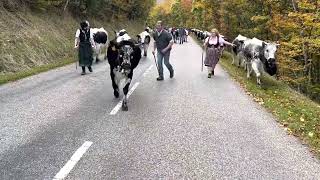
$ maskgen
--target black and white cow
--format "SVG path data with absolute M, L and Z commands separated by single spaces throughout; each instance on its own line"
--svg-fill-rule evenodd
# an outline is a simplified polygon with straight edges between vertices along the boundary
M 245 41 L 244 46 L 244 51 L 243 51 L 246 62 L 247 68 L 247 78 L 250 78 L 250 73 L 251 75 L 252 69 L 255 73 L 257 78 L 257 84 L 260 85 L 261 83 L 260 77 L 264 69 L 268 74 L 272 76 L 276 74 L 277 72 L 276 58 L 275 57 L 277 49 L 278 44 L 272 43 L 267 43 L 256 38 L 252 39 L 247 41 Z
M 151 39 L 151 37 L 149 33 L 149 29 L 147 28 L 146 27 L 145 31 L 144 31 L 138 35 L 137 34 L 138 42 L 139 43 L 140 43 L 142 47 L 144 54 L 144 56 L 147 56 L 147 52 Z
M 238 59 L 238 63 L 237 66 L 240 67 L 241 63 L 245 63 L 245 62 L 243 54 L 244 47 L 245 41 L 247 41 L 251 39 L 249 38 L 248 38 L 239 34 L 232 42 L 232 43 L 236 45 L 233 47 L 232 52 L 234 53 L 232 57 L 233 59 L 232 64 L 235 64 L 235 60 L 236 58 Z
M 112 84 L 114 91 L 114 95 L 117 99 L 119 96 L 119 88 L 123 82 L 123 89 L 124 97 L 122 103 L 122 110 L 126 111 L 128 110 L 127 101 L 127 96 L 129 88 L 133 75 L 133 71 L 138 65 L 141 58 L 141 50 L 137 42 L 130 37 L 125 30 L 122 30 L 118 33 L 116 33 L 116 38 L 111 41 L 110 42 L 107 52 L 107 57 L 110 67 L 110 75 L 112 80 Z
M 104 28 L 100 27 L 102 28 L 93 28 L 89 31 L 92 31 L 94 41 L 95 45 L 95 48 L 93 48 L 93 61 L 99 62 L 101 60 L 105 60 L 107 51 L 108 34 L 107 32 Z
M 207 31 L 202 31 L 200 34 L 200 38 L 203 42 L 207 37 L 211 36 L 211 33 Z

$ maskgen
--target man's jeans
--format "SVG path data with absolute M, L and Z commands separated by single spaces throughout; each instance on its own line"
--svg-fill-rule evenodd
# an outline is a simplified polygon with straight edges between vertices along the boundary
M 161 52 L 159 49 L 157 52 L 157 56 L 158 66 L 159 76 L 163 78 L 163 60 L 164 62 L 164 63 L 168 69 L 171 73 L 173 72 L 173 68 L 171 64 L 169 62 L 170 54 L 170 50 L 165 53 L 166 54 L 161 53 Z

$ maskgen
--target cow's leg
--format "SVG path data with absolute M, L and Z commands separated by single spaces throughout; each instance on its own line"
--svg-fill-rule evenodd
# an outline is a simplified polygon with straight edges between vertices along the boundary
M 122 110 L 124 111 L 128 111 L 127 99 L 127 95 L 129 90 L 129 85 L 130 87 L 131 80 L 130 75 L 126 81 L 126 84 L 123 89 L 124 96 L 122 104 Z M 130 74 L 132 74 L 131 72 Z
M 248 62 L 246 63 L 247 77 L 248 78 L 250 78 L 251 70 L 251 66 L 250 68 L 251 64 L 252 63 Z
M 106 43 L 104 48 L 105 50 L 104 56 L 104 60 L 108 60 L 107 59 L 108 45 Z
M 110 69 L 110 74 L 112 82 L 112 84 L 114 91 L 114 95 L 117 99 L 119 96 L 119 89 L 118 84 L 117 84 L 115 79 L 115 75 L 113 71 L 113 68 Z
M 97 54 L 95 50 L 93 52 L 93 62 L 96 62 L 97 60 Z
M 261 79 L 260 78 L 261 74 L 259 70 L 259 64 L 258 60 L 254 60 L 252 63 L 252 68 L 256 75 L 257 80 L 257 84 L 260 85 L 261 85 Z
M 244 63 L 244 59 L 242 58 L 243 56 L 242 57 L 242 52 L 239 52 L 236 57 L 237 57 L 238 61 L 238 67 L 242 66 L 240 65 Z
M 96 47 L 92 48 L 92 53 L 93 61 L 91 62 L 96 62 L 97 56 L 97 45 L 95 42 L 95 46 Z
M 244 71 L 245 70 L 247 62 L 243 59 L 240 59 L 240 63 L 239 61 L 240 66 L 238 67 L 243 66 L 244 67 Z
M 234 54 L 236 53 L 232 52 L 232 65 L 236 64 L 235 63 L 236 58 L 237 59 L 240 60 L 239 55 L 240 54 Z M 238 67 L 239 67 L 239 66 L 238 65 Z
M 250 71 L 249 70 L 251 66 L 251 58 L 246 57 L 245 56 L 243 60 L 245 63 L 244 70 L 246 71 Z
M 239 55 L 238 57 L 237 55 L 238 62 L 237 67 L 239 68 L 241 65 L 242 60 Z
M 97 64 L 100 60 L 101 53 L 101 49 L 100 44 L 96 44 L 96 62 Z
M 235 53 L 232 53 L 232 65 L 234 65 L 235 61 Z
M 144 44 L 144 56 L 147 56 L 147 52 L 149 44 Z
M 122 104 L 122 110 L 124 111 L 128 111 L 127 98 L 127 94 L 129 90 L 130 83 L 128 83 L 124 86 L 123 90 L 124 94 L 124 96 Z

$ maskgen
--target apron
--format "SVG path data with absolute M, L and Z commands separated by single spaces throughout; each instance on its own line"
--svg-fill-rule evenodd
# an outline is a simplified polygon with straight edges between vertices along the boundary
M 90 41 L 90 30 L 87 32 L 80 31 L 80 35 L 79 50 L 79 66 L 86 66 L 88 67 L 92 65 L 93 59 L 93 52 L 92 47 Z

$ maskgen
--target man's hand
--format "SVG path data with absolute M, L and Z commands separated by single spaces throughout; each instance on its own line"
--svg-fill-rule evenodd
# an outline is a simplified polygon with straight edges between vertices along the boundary
M 161 49 L 161 53 L 165 54 L 167 50 L 166 48 L 162 50 Z
M 74 46 L 74 49 L 78 49 L 79 46 Z

